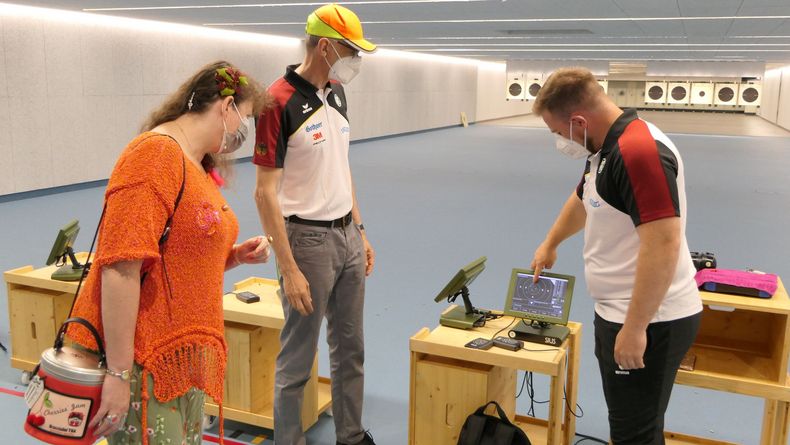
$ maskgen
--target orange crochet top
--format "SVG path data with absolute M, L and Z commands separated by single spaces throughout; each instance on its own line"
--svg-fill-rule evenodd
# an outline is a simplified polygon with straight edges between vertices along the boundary
M 134 341 L 134 360 L 143 367 L 143 398 L 147 399 L 146 376 L 153 376 L 155 399 L 164 402 L 183 395 L 192 387 L 198 388 L 218 402 L 222 401 L 226 359 L 222 301 L 224 268 L 238 234 L 238 224 L 235 216 L 211 177 L 183 156 L 180 146 L 171 137 L 147 131 L 132 140 L 121 155 L 111 175 L 105 194 L 106 212 L 100 229 L 95 259 L 75 304 L 73 315 L 87 319 L 103 335 L 101 308 L 101 269 L 106 265 L 122 261 L 143 260 L 142 272 L 148 272 L 140 291 L 140 301 Z M 182 182 L 182 159 L 186 165 L 183 197 L 175 213 L 169 238 L 163 249 L 164 262 L 157 242 L 171 213 Z M 97 347 L 86 329 L 72 325 L 68 335 L 78 343 L 92 349 Z M 170 282 L 171 296 L 163 272 L 163 262 Z

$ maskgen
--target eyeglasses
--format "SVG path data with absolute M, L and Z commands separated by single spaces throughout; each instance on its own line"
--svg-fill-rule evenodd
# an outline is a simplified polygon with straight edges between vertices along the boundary
M 353 52 L 351 53 L 354 57 L 358 56 L 360 51 L 357 49 L 348 44 L 343 41 L 339 40 L 334 40 L 338 43 Z

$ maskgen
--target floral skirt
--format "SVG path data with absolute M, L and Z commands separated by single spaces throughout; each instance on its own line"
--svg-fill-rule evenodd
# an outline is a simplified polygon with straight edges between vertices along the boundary
M 142 415 L 142 404 L 141 383 L 142 368 L 135 363 L 131 383 L 131 401 L 126 423 L 121 430 L 107 437 L 109 445 L 132 445 L 143 444 L 143 434 L 148 435 L 148 444 L 153 445 L 200 445 L 202 441 L 202 427 L 205 393 L 195 388 L 190 389 L 186 394 L 167 402 L 160 402 L 154 397 L 153 392 L 154 385 L 152 376 L 148 375 L 148 387 L 149 397 L 147 409 L 147 431 L 141 431 Z

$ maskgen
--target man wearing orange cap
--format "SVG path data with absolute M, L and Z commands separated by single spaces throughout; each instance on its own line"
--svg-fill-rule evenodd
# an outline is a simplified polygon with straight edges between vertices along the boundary
M 352 11 L 332 3 L 318 9 L 307 18 L 306 57 L 301 65 L 289 66 L 284 77 L 273 83 L 269 90 L 275 99 L 275 106 L 261 115 L 258 120 L 253 161 L 257 166 L 256 201 L 264 229 L 274 240 L 272 244 L 278 264 L 285 322 L 281 335 L 281 351 L 277 358 L 274 403 L 274 440 L 277 445 L 302 445 L 306 443 L 301 422 L 304 388 L 310 377 L 323 317 L 327 317 L 327 339 L 330 349 L 333 410 L 338 445 L 375 444 L 361 423 L 364 383 L 363 307 L 365 279 L 373 270 L 375 254 L 366 237 L 355 195 L 348 159 L 350 128 L 347 116 L 347 102 L 343 88 L 358 73 L 361 61 L 360 52 L 373 52 L 377 47 L 364 39 L 360 21 Z

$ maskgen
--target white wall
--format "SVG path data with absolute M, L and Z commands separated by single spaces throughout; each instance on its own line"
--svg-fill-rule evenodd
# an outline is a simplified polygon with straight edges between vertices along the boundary
M 300 40 L 175 25 L 29 8 L 0 4 L 0 195 L 103 179 L 107 178 L 121 149 L 136 135 L 143 118 L 200 66 L 221 58 L 230 61 L 266 85 L 284 74 L 286 65 L 300 62 L 303 54 Z M 362 73 L 347 88 L 353 139 L 362 139 L 460 124 L 460 112 L 466 112 L 469 122 L 524 113 L 528 109 L 504 101 L 504 70 L 478 73 L 479 62 L 445 57 L 415 55 L 383 50 L 364 57 Z M 238 155 L 251 156 L 252 138 Z M 478 92 L 480 74 L 485 87 Z M 481 103 L 482 118 L 476 114 Z
M 531 113 L 532 101 L 506 101 L 507 73 L 505 64 L 486 63 L 479 65 L 477 73 L 477 93 L 476 122 Z
M 759 116 L 786 129 L 790 130 L 790 66 L 787 67 L 767 70 L 763 79 L 761 107 L 758 112 Z

